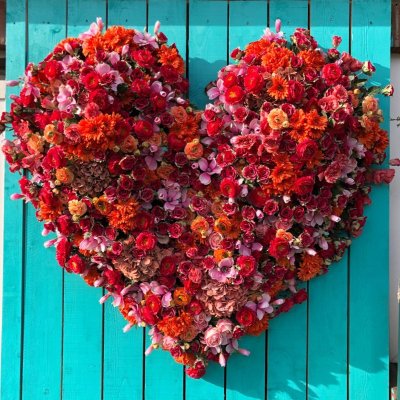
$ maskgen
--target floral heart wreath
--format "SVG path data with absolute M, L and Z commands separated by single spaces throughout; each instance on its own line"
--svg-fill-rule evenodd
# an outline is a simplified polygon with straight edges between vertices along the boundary
M 383 119 L 375 94 L 392 95 L 392 86 L 366 88 L 365 84 L 375 70 L 370 62 L 361 63 L 347 53 L 339 53 L 340 37 L 333 37 L 333 47 L 324 53 L 306 29 L 296 29 L 287 44 L 277 22 L 277 35 L 267 29 L 261 39 L 231 53 L 236 63 L 223 68 L 206 90 L 213 102 L 198 112 L 184 96 L 190 85 L 183 75 L 184 62 L 175 45 L 169 45 L 157 22 L 154 35 L 114 25 L 103 33 L 101 18 L 86 33 L 61 41 L 41 63 L 27 65 L 19 96 L 12 96 L 11 112 L 1 115 L 0 129 L 3 133 L 9 124 L 16 138 L 4 141 L 2 148 L 12 172 L 26 170 L 32 174 L 19 180 L 22 193 L 12 196 L 32 203 L 45 227 L 44 234 L 53 232 L 58 236 L 45 244 L 57 246 L 57 261 L 68 272 L 79 273 L 87 284 L 107 290 L 101 302 L 111 297 L 128 323 L 125 332 L 134 326 L 151 326 L 152 343 L 146 354 L 159 347 L 170 352 L 176 361 L 187 365 L 186 373 L 195 379 L 204 375 L 208 361 L 218 361 L 223 367 L 233 352 L 248 353 L 237 344 L 244 334 L 258 335 L 268 328 L 269 320 L 307 299 L 306 289 L 298 290 L 298 283 L 326 273 L 331 264 L 340 260 L 351 241 L 346 235 L 359 236 L 365 223 L 364 206 L 370 203 L 368 183 L 391 182 L 394 169 L 371 169 L 383 163 L 389 141 L 387 132 L 379 127 Z M 9 81 L 8 86 L 18 85 L 19 81 Z

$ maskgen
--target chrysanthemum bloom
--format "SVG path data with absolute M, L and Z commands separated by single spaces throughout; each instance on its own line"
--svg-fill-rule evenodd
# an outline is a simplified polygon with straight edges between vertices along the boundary
M 127 201 L 121 200 L 113 204 L 113 209 L 107 216 L 110 226 L 121 230 L 125 233 L 129 232 L 135 228 L 135 216 L 138 211 L 139 207 L 139 203 L 131 197 Z
M 178 338 L 181 335 L 187 332 L 190 328 L 192 324 L 193 320 L 192 316 L 189 313 L 183 312 L 179 316 L 171 317 L 165 317 L 160 321 L 157 324 L 158 329 L 163 332 L 166 336 L 170 336 L 174 338 Z
M 288 93 L 289 85 L 287 81 L 282 76 L 278 75 L 274 75 L 272 78 L 272 86 L 267 90 L 268 94 L 277 100 L 283 100 L 287 97 Z
M 307 281 L 316 276 L 322 267 L 322 258 L 317 255 L 310 255 L 306 253 L 302 255 L 302 260 L 300 264 L 300 267 L 297 274 L 299 278 L 303 281 Z

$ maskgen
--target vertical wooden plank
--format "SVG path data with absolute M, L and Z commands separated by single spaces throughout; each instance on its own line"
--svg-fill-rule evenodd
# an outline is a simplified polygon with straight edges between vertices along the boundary
M 354 241 L 350 250 L 350 276 L 349 357 L 350 379 L 349 383 L 350 399 L 385 399 L 388 395 L 389 367 L 389 313 L 388 298 L 389 288 L 388 284 L 389 274 L 389 186 L 372 187 L 371 197 L 373 205 L 366 208 L 367 221 L 362 237 Z M 369 60 L 374 64 L 377 70 L 374 79 L 383 86 L 389 83 L 390 73 L 390 22 L 391 2 L 387 0 L 354 0 L 352 8 L 352 55 L 362 61 Z M 389 130 L 389 98 L 380 98 L 380 106 L 386 119 L 382 128 Z
M 157 400 L 161 398 L 170 399 L 182 399 L 184 395 L 184 373 L 183 366 L 176 363 L 169 353 L 160 349 L 152 352 L 149 356 L 145 357 L 144 363 L 145 373 L 145 383 L 144 396 L 146 400 Z M 166 2 L 161 0 L 150 0 L 148 6 L 148 30 L 152 34 L 154 25 L 158 19 L 161 23 L 161 30 L 168 38 L 168 44 L 176 43 L 180 53 L 185 59 L 186 39 L 186 2 L 181 0 L 175 0 Z M 149 329 L 146 328 L 145 348 L 147 348 L 151 343 L 148 333 Z
M 114 308 L 110 300 L 105 304 L 104 327 L 104 346 L 103 399 L 106 400 L 122 399 L 131 397 L 138 399 L 142 398 L 143 388 L 143 337 L 144 333 L 143 328 L 132 329 L 126 333 L 122 332 L 126 322 L 121 315 L 118 308 Z M 146 0 L 126 1 L 108 0 L 108 26 L 117 25 L 122 25 L 128 28 L 133 28 L 141 30 L 146 26 Z
M 267 394 L 267 399 L 291 400 L 306 399 L 307 363 L 307 304 L 303 303 L 294 307 L 288 314 L 281 314 L 275 319 L 271 321 L 268 336 Z M 279 18 L 282 22 L 282 30 L 288 39 L 296 27 L 308 28 L 308 1 L 286 1 L 270 0 L 270 15 L 269 26 L 274 30 L 275 20 Z
M 266 391 L 266 332 L 257 337 L 252 337 L 246 336 L 240 342 L 240 347 L 249 350 L 251 354 L 248 358 L 238 354 L 234 354 L 230 359 L 227 366 L 226 389 L 226 400 L 244 400 L 249 398 L 264 399 Z M 247 44 L 260 38 L 268 23 L 268 1 L 235 1 L 230 3 L 229 12 L 229 53 L 236 47 L 244 49 Z M 228 63 L 234 62 L 229 58 Z
M 209 82 L 217 79 L 217 73 L 222 67 L 226 65 L 227 53 L 227 1 L 219 1 L 189 0 L 189 73 L 190 83 L 189 98 L 200 108 L 204 107 L 209 101 L 204 91 L 205 87 Z
M 55 258 L 55 249 L 46 249 L 43 245 L 45 239 L 41 235 L 42 225 L 37 222 L 34 208 L 28 205 L 26 209 L 25 275 L 23 354 L 23 370 L 22 399 L 42 398 L 55 399 L 60 399 L 61 378 L 62 318 L 62 270 L 58 265 Z M 66 33 L 65 28 L 66 13 L 65 4 L 60 5 L 50 1 L 42 0 L 31 0 L 28 4 L 28 31 L 27 56 L 29 61 L 36 63 L 42 61 L 58 42 L 64 38 Z
M 347 294 L 348 258 L 347 252 L 339 264 L 331 264 L 328 275 L 309 281 L 309 314 L 308 337 L 308 399 L 315 399 L 328 398 L 334 400 L 347 399 L 347 312 L 348 298 Z M 349 51 L 349 0 L 339 0 L 333 3 L 327 0 L 312 0 L 311 5 L 311 33 L 325 51 L 333 45 L 331 39 L 333 35 L 342 36 L 342 42 L 339 48 L 340 51 Z
M 102 291 L 88 286 L 83 282 L 81 276 L 65 273 L 64 288 L 64 307 L 63 378 L 62 395 L 63 400 L 100 399 L 102 390 L 102 353 L 103 339 L 102 335 L 103 321 L 103 307 L 99 305 L 99 300 L 102 295 Z M 95 21 L 97 17 L 102 17 L 106 23 L 106 0 L 68 0 L 68 15 L 67 32 L 69 37 L 75 37 L 88 30 L 90 24 Z
M 3 269 L 3 290 L 2 333 L 1 384 L 0 397 L 5 400 L 14 400 L 20 398 L 21 370 L 22 351 L 21 343 L 22 339 L 23 275 L 23 266 L 24 242 L 25 238 L 23 217 L 25 205 L 22 201 L 12 201 L 9 196 L 14 193 L 20 193 L 18 182 L 20 177 L 10 173 L 7 164 L 5 170 L 4 203 L 6 212 L 4 216 L 4 246 Z M 7 80 L 15 79 L 22 74 L 25 63 L 26 10 L 25 0 L 7 0 L 6 27 L 7 40 L 6 57 L 6 68 Z M 6 109 L 9 110 L 10 102 L 7 97 L 12 94 L 18 94 L 19 88 L 7 88 Z M 7 133 L 6 137 L 12 140 L 12 133 Z

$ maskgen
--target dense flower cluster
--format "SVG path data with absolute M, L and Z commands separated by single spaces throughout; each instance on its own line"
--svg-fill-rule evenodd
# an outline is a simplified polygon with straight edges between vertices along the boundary
M 231 353 L 249 354 L 237 344 L 243 334 L 258 335 L 268 328 L 269 320 L 307 299 L 307 293 L 297 285 L 327 271 L 330 264 L 339 260 L 350 243 L 343 231 L 358 237 L 365 223 L 363 206 L 370 203 L 368 182 L 391 182 L 393 170 L 371 170 L 372 165 L 382 163 L 389 138 L 379 124 L 383 119 L 375 94 L 381 90 L 374 87 L 367 89 L 360 75 L 371 76 L 375 67 L 336 50 L 341 39 L 334 37 L 334 48 L 323 54 L 307 30 L 297 29 L 291 38 L 290 49 L 278 28 L 278 35 L 267 30 L 263 38 L 232 54 L 238 63 L 221 69 L 217 81 L 208 88 L 210 98 L 216 100 L 202 112 L 195 112 L 186 97 L 189 82 L 183 77 L 184 61 L 156 24 L 154 35 L 114 26 L 103 32 L 100 18 L 85 34 L 61 41 L 42 63 L 27 65 L 20 96 L 12 96 L 11 112 L 2 114 L 0 130 L 10 124 L 16 139 L 5 141 L 2 148 L 12 172 L 29 170 L 20 180 L 22 194 L 12 196 L 32 202 L 47 233 L 54 232 L 57 237 L 46 243 L 57 247 L 57 261 L 66 271 L 80 274 L 88 285 L 106 288 L 102 302 L 111 297 L 128 323 L 127 327 L 151 325 L 152 344 L 146 353 L 160 347 L 170 352 L 176 361 L 187 365 L 186 374 L 197 379 L 203 375 L 208 361 L 218 361 L 223 367 Z M 391 95 L 391 86 L 381 91 Z

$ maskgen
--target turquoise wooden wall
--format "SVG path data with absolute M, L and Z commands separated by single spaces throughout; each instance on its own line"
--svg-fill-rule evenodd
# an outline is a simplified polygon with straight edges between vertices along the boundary
M 249 358 L 234 355 L 225 369 L 211 364 L 204 379 L 196 381 L 185 377 L 182 366 L 175 363 L 169 354 L 159 350 L 144 358 L 143 352 L 150 342 L 142 329 L 123 334 L 123 318 L 110 304 L 98 305 L 103 290 L 87 287 L 78 276 L 66 274 L 56 263 L 54 250 L 43 248 L 44 239 L 32 207 L 21 202 L 8 200 L 10 194 L 18 192 L 17 177 L 7 172 L 6 178 L 4 283 L 1 400 L 38 400 L 42 399 L 87 400 L 139 399 L 144 400 L 236 400 L 243 399 L 294 400 L 316 399 L 327 400 L 384 400 L 388 398 L 388 357 L 389 335 L 388 312 L 388 206 L 389 192 L 387 187 L 374 188 L 372 195 L 373 205 L 367 209 L 368 220 L 362 237 L 356 241 L 340 263 L 331 267 L 329 274 L 309 282 L 310 301 L 273 320 L 268 334 L 243 340 L 243 347 L 253 352 Z M 329 47 L 331 35 L 342 35 L 341 51 L 348 51 L 362 60 L 371 60 L 377 67 L 376 79 L 382 84 L 388 84 L 390 59 L 390 0 L 289 0 L 227 1 L 197 0 L 7 0 L 7 79 L 15 79 L 23 70 L 28 61 L 39 62 L 61 39 L 81 33 L 100 15 L 109 26 L 116 24 L 139 28 L 150 27 L 159 19 L 171 43 L 175 42 L 187 63 L 187 74 L 191 82 L 190 97 L 201 108 L 206 102 L 204 87 L 228 61 L 229 51 L 260 37 L 266 26 L 281 17 L 283 31 L 290 33 L 296 27 L 309 27 L 323 48 Z M 381 105 L 385 115 L 389 116 L 389 101 L 382 98 Z

